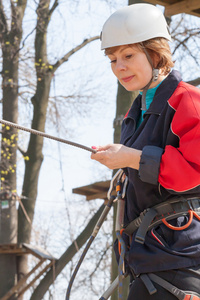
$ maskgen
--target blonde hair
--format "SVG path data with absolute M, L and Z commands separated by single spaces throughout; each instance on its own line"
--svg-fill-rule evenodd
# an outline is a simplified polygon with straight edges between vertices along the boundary
M 147 51 L 151 58 L 153 63 L 153 67 L 157 69 L 162 69 L 162 71 L 163 75 L 167 75 L 170 71 L 173 66 L 174 66 L 174 62 L 172 60 L 172 56 L 170 48 L 168 42 L 165 38 L 154 38 L 145 41 L 141 43 L 137 43 L 129 45 L 130 47 L 134 45 L 135 46 L 136 46 L 139 50 L 144 52 L 144 48 Z M 120 46 L 117 46 L 105 49 L 105 55 L 109 55 L 114 53 Z

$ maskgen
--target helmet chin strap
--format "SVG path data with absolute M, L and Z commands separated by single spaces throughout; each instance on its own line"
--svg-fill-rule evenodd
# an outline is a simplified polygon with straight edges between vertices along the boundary
M 142 93 L 141 109 L 142 110 L 146 111 L 147 110 L 146 105 L 146 95 L 147 91 L 149 88 L 152 82 L 153 82 L 157 81 L 159 73 L 159 69 L 154 69 L 153 67 L 152 73 L 152 77 L 148 84 L 143 88 Z
M 157 81 L 159 73 L 159 69 L 155 69 L 153 66 L 153 63 L 151 58 L 149 54 L 145 48 L 144 46 L 143 49 L 143 50 L 146 55 L 147 58 L 152 68 L 152 77 L 148 84 L 141 90 L 143 90 L 142 92 L 141 109 L 142 110 L 146 111 L 147 110 L 146 105 L 146 95 L 147 91 L 149 88 L 152 82 L 153 82 Z

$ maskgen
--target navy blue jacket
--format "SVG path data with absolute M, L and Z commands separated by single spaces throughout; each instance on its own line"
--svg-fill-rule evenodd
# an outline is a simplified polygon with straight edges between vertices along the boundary
M 137 217 L 145 209 L 167 200 L 175 196 L 196 197 L 200 197 L 200 90 L 182 81 L 180 75 L 177 71 L 172 71 L 157 89 L 153 100 L 148 110 L 144 115 L 143 123 L 136 130 L 136 124 L 140 117 L 141 95 L 136 98 L 132 106 L 124 119 L 122 126 L 121 139 L 121 143 L 129 147 L 142 150 L 139 171 L 128 167 L 124 170 L 129 180 L 126 197 L 125 218 L 125 225 Z M 200 264 L 200 221 L 194 218 L 191 225 L 187 229 L 179 231 L 172 230 L 162 224 L 147 233 L 144 245 L 138 243 L 134 241 L 134 235 L 129 249 L 126 254 L 126 259 L 129 266 L 136 274 L 194 266 Z M 188 217 L 184 216 L 170 222 L 173 224 L 180 227 L 188 221 Z

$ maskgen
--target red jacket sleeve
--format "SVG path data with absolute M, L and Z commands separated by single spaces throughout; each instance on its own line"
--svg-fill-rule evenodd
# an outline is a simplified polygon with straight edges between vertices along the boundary
M 200 90 L 185 83 L 181 82 L 178 88 L 168 101 L 169 104 L 175 112 L 171 125 L 171 133 L 175 135 L 179 138 L 179 147 L 177 148 L 170 145 L 167 145 L 161 158 L 158 180 L 161 185 L 166 189 L 172 190 L 178 192 L 185 192 L 200 186 Z

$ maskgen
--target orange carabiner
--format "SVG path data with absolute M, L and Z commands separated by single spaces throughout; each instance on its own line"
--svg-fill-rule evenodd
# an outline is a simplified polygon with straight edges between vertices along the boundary
M 193 210 L 193 214 L 200 222 L 200 216 L 194 211 Z
M 200 221 L 200 218 L 194 211 L 190 210 L 188 210 L 189 215 L 189 219 L 188 223 L 180 227 L 177 227 L 172 225 L 167 222 L 165 218 L 162 219 L 162 222 L 169 228 L 173 230 L 183 230 L 189 227 L 193 219 L 193 215 L 195 215 L 195 217 L 197 217 Z

